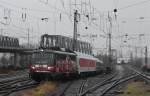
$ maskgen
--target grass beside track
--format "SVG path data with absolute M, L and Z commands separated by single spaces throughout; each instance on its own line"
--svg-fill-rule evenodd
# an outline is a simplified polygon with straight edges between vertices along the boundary
M 21 96 L 46 96 L 44 95 L 55 91 L 56 89 L 56 84 L 54 82 L 46 81 L 47 82 L 43 82 L 38 86 L 37 87 L 27 91 L 28 92 L 23 93 L 23 95 Z
M 120 96 L 150 96 L 150 84 L 146 84 L 143 82 L 131 82 L 122 90 L 123 92 L 123 94 L 118 95 Z

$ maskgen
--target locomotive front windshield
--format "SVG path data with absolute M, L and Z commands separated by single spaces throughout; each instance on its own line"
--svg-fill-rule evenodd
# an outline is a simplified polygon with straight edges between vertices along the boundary
M 33 53 L 32 58 L 32 64 L 54 64 L 54 54 L 49 52 L 48 53 L 44 52 L 35 52 L 37 53 Z

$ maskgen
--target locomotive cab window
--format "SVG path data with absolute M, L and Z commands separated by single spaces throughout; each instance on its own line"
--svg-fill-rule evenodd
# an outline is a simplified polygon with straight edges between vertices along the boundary
M 33 53 L 32 58 L 32 63 L 35 64 L 48 64 L 53 65 L 54 63 L 54 54 L 49 52 L 35 52 L 37 53 Z

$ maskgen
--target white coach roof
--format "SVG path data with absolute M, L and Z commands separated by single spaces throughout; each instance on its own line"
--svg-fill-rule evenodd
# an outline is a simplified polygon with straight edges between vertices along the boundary
M 104 62 L 95 57 L 91 55 L 85 54 L 80 52 L 76 52 L 75 50 L 75 52 L 77 56 L 77 57 L 82 58 L 90 59 L 95 60 L 98 62 L 102 63 Z

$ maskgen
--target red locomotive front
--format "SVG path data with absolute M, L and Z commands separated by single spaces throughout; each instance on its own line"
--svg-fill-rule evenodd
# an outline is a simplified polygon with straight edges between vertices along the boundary
M 31 78 L 36 79 L 36 80 L 39 79 L 39 80 L 45 78 L 50 78 L 61 77 L 62 75 L 65 76 L 63 75 L 68 75 L 76 73 L 77 69 L 76 71 L 76 57 L 74 53 L 69 53 L 65 52 L 55 51 L 39 50 L 41 51 L 37 51 L 33 53 L 32 57 L 31 61 L 32 59 L 32 64 L 30 64 L 30 74 Z

